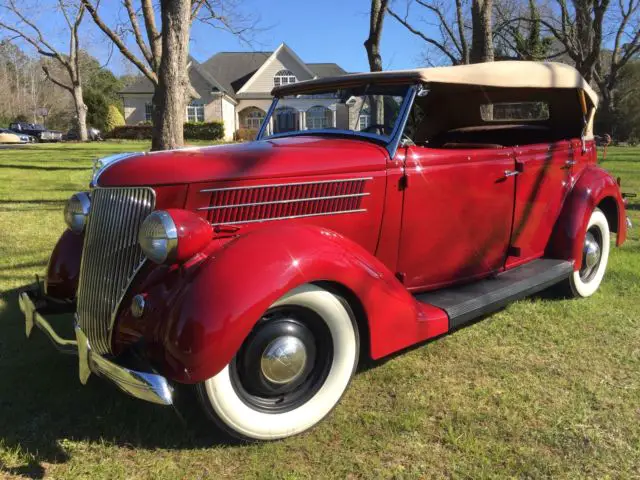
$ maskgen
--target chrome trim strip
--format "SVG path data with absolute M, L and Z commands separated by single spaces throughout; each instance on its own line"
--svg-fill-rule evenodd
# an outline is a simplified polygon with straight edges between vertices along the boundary
M 251 220 L 238 221 L 230 222 L 212 223 L 213 226 L 230 225 L 238 224 L 255 223 L 270 221 L 280 220 L 284 220 L 300 218 L 319 216 L 333 215 L 353 213 L 360 213 L 368 211 L 366 208 L 364 209 L 345 210 L 341 211 L 329 212 L 306 214 L 282 217 L 266 218 Z
M 288 200 L 278 200 L 274 201 L 258 202 L 239 204 L 233 204 L 203 207 L 198 208 L 198 210 L 212 210 L 247 207 L 282 204 L 305 202 L 306 201 L 317 201 L 337 199 L 353 198 L 369 196 L 371 193 L 358 193 L 356 194 L 348 194 L 317 197 L 299 198 Z
M 263 188 L 275 187 L 294 186 L 317 184 L 326 184 L 343 182 L 364 181 L 372 180 L 374 177 L 361 177 L 357 178 L 339 179 L 299 182 L 274 184 L 267 184 L 231 187 L 213 188 L 209 188 L 200 190 L 199 193 L 203 193 L 225 191 L 239 190 Z

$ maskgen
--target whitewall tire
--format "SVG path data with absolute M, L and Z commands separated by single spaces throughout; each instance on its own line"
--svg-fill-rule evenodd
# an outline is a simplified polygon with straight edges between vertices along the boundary
M 604 214 L 601 210 L 596 208 L 593 212 L 589 220 L 585 234 L 585 241 L 583 247 L 583 255 L 581 268 L 573 273 L 569 280 L 569 287 L 571 295 L 575 297 L 588 297 L 594 294 L 599 287 L 603 279 L 607 266 L 610 249 L 610 232 L 608 223 Z
M 308 284 L 297 288 L 283 296 L 272 305 L 247 338 L 231 363 L 215 376 L 196 386 L 201 403 L 211 418 L 228 433 L 243 440 L 275 440 L 298 434 L 314 426 L 329 414 L 342 397 L 355 371 L 359 354 L 359 336 L 354 317 L 346 302 L 330 292 L 315 285 Z

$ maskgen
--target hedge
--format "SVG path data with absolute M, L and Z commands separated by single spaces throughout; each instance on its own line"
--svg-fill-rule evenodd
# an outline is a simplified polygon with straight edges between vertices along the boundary
M 222 122 L 194 123 L 188 122 L 184 124 L 184 135 L 185 139 L 196 140 L 218 140 L 224 138 L 224 126 Z M 152 125 L 127 125 L 114 128 L 109 135 L 109 138 L 129 140 L 140 140 L 152 138 Z
M 241 128 L 236 131 L 234 137 L 235 141 L 254 141 L 256 137 L 259 130 L 255 129 Z

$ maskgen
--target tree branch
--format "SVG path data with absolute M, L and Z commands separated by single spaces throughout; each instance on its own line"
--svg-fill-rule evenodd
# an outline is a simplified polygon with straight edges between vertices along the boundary
M 154 64 L 152 55 L 147 46 L 143 38 L 138 21 L 137 15 L 133 7 L 131 0 L 124 0 L 123 2 L 127 11 L 134 35 L 136 42 L 147 62 L 153 69 L 153 64 Z
M 426 42 L 434 46 L 439 50 L 450 60 L 452 64 L 456 65 L 460 63 L 460 59 L 451 53 L 443 43 L 439 42 L 420 31 L 411 26 L 408 21 L 406 17 L 403 18 L 392 10 L 389 7 L 387 10 L 391 16 L 395 19 L 412 33 L 422 39 Z
M 50 72 L 48 66 L 44 65 L 42 65 L 42 69 L 46 76 L 51 82 L 73 94 L 73 87 L 67 85 L 53 77 Z
M 148 39 L 151 51 L 152 62 L 150 64 L 154 72 L 157 72 L 159 67 L 162 54 L 162 43 L 161 34 L 158 30 L 155 20 L 155 13 L 153 7 L 152 0 L 141 0 L 143 16 Z
M 104 23 L 97 10 L 97 4 L 95 5 L 89 0 L 82 0 L 83 4 L 93 19 L 96 24 L 103 32 L 118 48 L 120 52 L 140 70 L 155 86 L 159 82 L 156 73 L 145 65 L 140 59 L 136 57 L 117 34 L 108 26 Z

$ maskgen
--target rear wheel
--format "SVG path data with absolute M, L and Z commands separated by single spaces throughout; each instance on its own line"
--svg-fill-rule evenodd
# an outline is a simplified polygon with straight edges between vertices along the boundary
M 610 232 L 607 220 L 604 214 L 601 210 L 596 208 L 593 212 L 588 223 L 583 246 L 582 257 L 582 264 L 580 270 L 574 271 L 568 282 L 569 292 L 574 297 L 589 297 L 599 288 L 606 270 L 610 248 Z
M 352 314 L 347 304 L 331 293 L 314 285 L 305 285 L 292 291 L 273 304 L 254 328 L 232 361 L 220 373 L 196 386 L 203 408 L 217 424 L 234 437 L 246 440 L 274 440 L 301 433 L 321 421 L 339 401 L 347 387 L 357 365 L 359 346 L 358 331 Z

